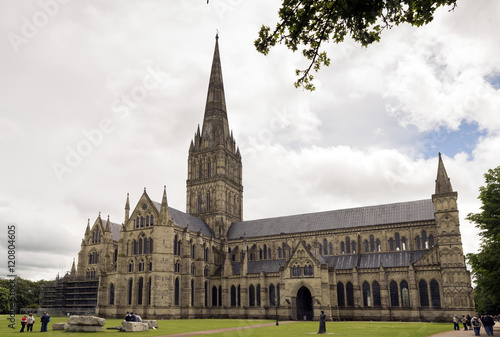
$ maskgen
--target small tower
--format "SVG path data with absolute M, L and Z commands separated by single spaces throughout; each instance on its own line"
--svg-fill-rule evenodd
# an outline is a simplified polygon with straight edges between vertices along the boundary
M 463 253 L 460 230 L 459 217 L 457 202 L 458 193 L 453 190 L 441 157 L 439 152 L 439 158 L 435 190 L 435 194 L 431 195 L 435 211 L 435 217 L 437 232 L 437 243 L 436 247 L 439 258 L 442 278 L 441 281 L 443 300 L 441 306 L 448 308 L 457 308 L 459 303 L 463 307 L 474 307 L 473 293 L 470 281 L 470 273 L 466 270 L 465 259 Z M 467 301 L 466 306 L 462 301 Z
M 202 129 L 198 127 L 189 149 L 187 187 L 187 213 L 203 219 L 209 225 L 216 238 L 225 236 L 231 223 L 242 220 L 243 191 L 242 180 L 242 166 L 241 155 L 229 128 L 222 75 L 217 35 L 216 40 Z

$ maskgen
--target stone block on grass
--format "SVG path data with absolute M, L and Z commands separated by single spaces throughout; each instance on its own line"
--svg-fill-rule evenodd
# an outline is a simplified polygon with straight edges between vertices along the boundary
M 147 331 L 148 329 L 148 325 L 147 323 L 139 322 L 127 322 L 125 321 L 121 323 L 123 328 L 122 331 L 129 332 Z
M 81 316 L 73 315 L 68 318 L 68 324 L 78 325 L 95 326 L 104 326 L 105 324 L 105 319 L 103 318 L 98 317 L 94 316 Z
M 158 328 L 158 324 L 156 320 L 144 320 L 141 322 L 149 324 L 148 325 L 149 329 L 155 328 L 156 329 Z
M 52 330 L 66 330 L 67 328 L 67 323 L 56 323 L 52 324 Z

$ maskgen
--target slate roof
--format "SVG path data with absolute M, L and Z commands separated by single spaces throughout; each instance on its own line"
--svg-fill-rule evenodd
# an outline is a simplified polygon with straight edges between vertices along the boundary
M 358 268 L 360 269 L 379 268 L 381 264 L 384 268 L 393 267 L 406 267 L 417 261 L 429 251 L 427 250 L 420 250 L 418 251 L 407 251 L 384 253 L 361 254 L 361 256 Z M 329 256 L 320 256 L 322 263 L 327 263 L 329 268 L 334 268 L 337 270 L 351 270 L 358 262 L 358 254 L 351 255 Z M 286 262 L 283 258 L 278 260 L 271 260 L 249 261 L 247 271 L 250 275 L 262 272 L 269 273 L 278 272 L 280 266 L 284 266 Z M 239 275 L 241 272 L 241 262 L 236 262 L 232 264 L 233 271 L 233 275 Z
M 170 218 L 174 223 L 177 227 L 186 228 L 189 224 L 189 229 L 194 232 L 198 232 L 201 230 L 202 234 L 208 236 L 212 236 L 212 232 L 204 220 L 180 211 L 171 207 L 168 207 Z M 161 204 L 153 200 L 153 203 L 158 211 L 159 213 L 161 208 Z
M 122 226 L 123 225 L 111 222 L 110 221 L 111 236 L 113 241 L 118 241 L 120 240 L 121 228 Z
M 339 210 L 263 219 L 238 222 L 232 224 L 228 232 L 228 239 L 238 239 L 242 237 L 259 237 L 283 234 L 287 234 L 334 229 L 349 228 L 386 224 L 434 220 L 434 207 L 431 199 L 405 202 Z
M 381 264 L 384 268 L 391 267 L 406 267 L 420 259 L 429 250 L 421 250 L 417 251 L 404 251 L 384 253 L 361 254 L 358 268 L 362 269 L 375 268 L 379 268 Z M 352 255 L 328 256 L 324 257 L 329 267 L 335 267 L 336 270 L 351 269 L 358 264 L 358 257 L 357 253 Z

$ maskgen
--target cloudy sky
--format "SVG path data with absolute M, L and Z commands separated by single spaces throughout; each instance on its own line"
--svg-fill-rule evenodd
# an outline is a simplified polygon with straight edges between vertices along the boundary
M 381 42 L 364 49 L 347 39 L 343 44 L 325 46 L 333 64 L 316 75 L 317 90 L 311 93 L 293 87 L 295 69 L 307 66 L 301 55 L 278 45 L 267 57 L 256 52 L 253 43 L 262 24 L 275 24 L 280 1 L 211 0 L 165 1 L 72 1 L 64 0 L 0 1 L 0 147 L 2 155 L 0 181 L 0 249 L 6 257 L 7 224 L 17 224 L 17 275 L 31 280 L 50 279 L 68 270 L 77 254 L 89 217 L 92 224 L 98 215 L 122 223 L 127 192 L 133 208 L 145 187 L 151 199 L 160 201 L 165 184 L 170 206 L 185 211 L 188 146 L 203 116 L 216 32 L 218 30 L 229 123 L 243 156 L 244 220 L 430 198 L 434 190 L 438 152 L 441 152 L 454 189 L 458 192 L 464 253 L 476 252 L 480 244 L 475 227 L 463 218 L 480 207 L 477 197 L 486 170 L 500 165 L 500 50 L 498 26 L 499 1 L 459 0 L 455 11 L 439 10 L 433 23 L 419 29 L 403 26 L 384 32 Z M 2 276 L 7 275 L 6 262 L 2 262 Z

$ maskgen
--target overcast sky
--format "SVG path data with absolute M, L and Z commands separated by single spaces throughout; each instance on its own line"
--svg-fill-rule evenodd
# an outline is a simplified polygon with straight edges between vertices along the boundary
M 475 227 L 464 219 L 468 213 L 479 211 L 478 191 L 486 171 L 500 165 L 500 62 L 499 1 L 459 0 L 456 10 L 440 9 L 431 24 L 418 29 L 403 25 L 383 33 L 381 42 L 364 49 L 348 40 L 341 44 L 324 46 L 333 63 L 316 75 L 316 91 L 311 93 L 293 87 L 295 69 L 307 66 L 301 55 L 278 45 L 266 57 L 256 52 L 253 43 L 262 24 L 274 26 L 280 1 L 211 0 L 165 1 L 71 1 L 65 0 L 1 1 L 0 8 L 0 146 L 2 155 L 0 181 L 0 251 L 7 255 L 7 224 L 17 224 L 17 275 L 31 280 L 52 279 L 68 270 L 78 253 L 89 217 L 92 225 L 99 213 L 114 222 L 123 223 L 126 194 L 130 193 L 131 208 L 135 206 L 145 187 L 152 200 L 161 201 L 163 186 L 167 186 L 169 205 L 185 212 L 188 147 L 198 125 L 202 122 L 217 29 L 220 37 L 219 42 L 229 122 L 243 157 L 244 220 L 431 198 L 440 151 L 454 190 L 458 191 L 464 253 L 476 252 L 480 242 Z M 0 277 L 8 275 L 4 261 Z

